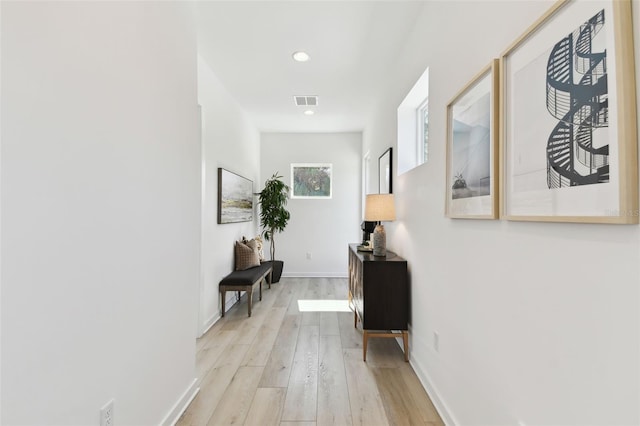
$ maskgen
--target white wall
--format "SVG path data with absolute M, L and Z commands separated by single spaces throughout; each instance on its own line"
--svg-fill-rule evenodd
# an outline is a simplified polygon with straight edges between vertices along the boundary
M 203 59 L 198 59 L 198 96 L 202 111 L 202 148 L 203 152 L 202 177 L 203 186 L 202 199 L 202 264 L 200 295 L 199 333 L 201 334 L 221 316 L 218 286 L 219 281 L 234 269 L 234 242 L 245 236 L 250 239 L 257 234 L 255 211 L 254 221 L 228 224 L 217 224 L 217 208 L 218 184 L 217 171 L 220 167 L 252 180 L 254 184 L 254 191 L 258 193 L 260 184 L 260 137 L 259 133 L 246 114 L 228 93 L 215 74 Z M 231 301 L 235 296 L 235 292 L 227 292 L 227 298 Z M 229 301 L 227 308 L 231 306 Z
M 444 217 L 446 104 L 480 70 L 499 54 L 550 6 L 551 2 L 429 2 L 389 79 L 389 90 L 376 109 L 363 136 L 365 151 L 382 152 L 395 135 L 396 108 L 427 65 L 431 71 L 429 162 L 396 178 L 394 185 L 399 220 L 386 226 L 388 246 L 408 259 L 411 277 L 410 359 L 449 423 L 485 425 L 490 424 L 640 424 L 640 315 L 640 230 L 638 226 L 526 223 L 499 221 L 452 220 Z M 640 2 L 634 1 L 636 59 L 640 57 Z M 433 349 L 433 331 L 439 332 L 439 353 Z
M 115 424 L 159 425 L 192 389 L 195 377 L 195 332 L 200 246 L 200 173 L 196 81 L 196 42 L 190 9 L 182 3 L 106 2 L 2 2 L 2 156 L 1 160 L 2 202 L 2 373 L 1 424 L 99 425 L 99 408 L 115 397 Z
M 283 176 L 284 182 L 291 186 L 290 163 L 333 163 L 333 193 L 331 199 L 290 199 L 286 208 L 291 212 L 291 219 L 285 231 L 276 235 L 276 259 L 285 261 L 283 276 L 347 276 L 347 243 L 359 242 L 361 238 L 360 227 L 361 219 L 361 176 L 362 160 L 361 156 L 362 138 L 361 133 L 325 133 L 321 134 L 287 133 L 261 133 L 261 185 L 258 190 L 262 189 L 264 182 L 276 172 Z M 307 259 L 307 253 L 311 253 L 311 259 Z

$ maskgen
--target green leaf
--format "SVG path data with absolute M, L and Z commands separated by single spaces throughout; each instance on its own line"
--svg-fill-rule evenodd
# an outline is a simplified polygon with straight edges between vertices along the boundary
M 275 246 L 273 241 L 275 233 L 282 232 L 287 225 L 290 218 L 290 213 L 285 209 L 289 196 L 290 187 L 282 181 L 282 177 L 276 172 L 273 176 L 266 181 L 264 188 L 258 195 L 260 208 L 260 223 L 263 230 L 263 234 L 266 240 L 271 241 L 271 260 L 274 260 L 275 254 Z

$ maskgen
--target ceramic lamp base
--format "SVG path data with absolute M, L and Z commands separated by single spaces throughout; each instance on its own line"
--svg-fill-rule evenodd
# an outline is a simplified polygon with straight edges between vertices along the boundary
M 373 256 L 386 256 L 386 233 L 383 225 L 379 223 L 375 228 L 372 238 L 373 244 Z

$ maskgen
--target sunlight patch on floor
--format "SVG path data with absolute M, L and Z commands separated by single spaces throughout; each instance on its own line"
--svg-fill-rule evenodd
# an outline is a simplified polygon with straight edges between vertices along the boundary
M 348 300 L 298 300 L 298 308 L 300 312 L 349 312 L 351 311 L 348 304 Z

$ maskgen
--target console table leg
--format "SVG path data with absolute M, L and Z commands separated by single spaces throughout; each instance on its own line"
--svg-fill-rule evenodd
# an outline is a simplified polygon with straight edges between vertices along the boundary
M 408 362 L 409 361 L 408 354 L 408 331 L 402 331 L 403 339 L 404 353 L 405 357 L 405 361 Z
M 365 330 L 363 330 L 363 361 L 367 362 L 366 361 L 366 357 L 368 341 L 369 336 L 367 331 Z

